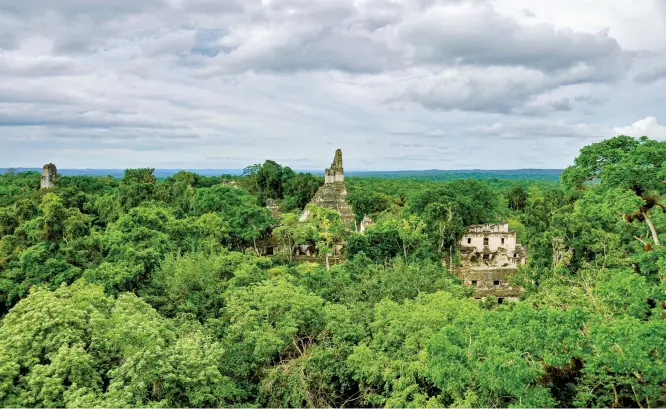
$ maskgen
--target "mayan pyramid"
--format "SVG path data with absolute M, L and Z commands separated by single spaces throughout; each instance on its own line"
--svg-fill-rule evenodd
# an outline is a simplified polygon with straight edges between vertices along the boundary
M 325 170 L 325 183 L 319 189 L 313 197 L 310 202 L 323 208 L 333 209 L 339 213 L 344 224 L 348 229 L 352 229 L 355 225 L 355 215 L 351 207 L 346 200 L 347 191 L 344 182 L 344 173 L 342 161 L 342 153 L 341 149 L 337 149 L 331 167 Z M 309 212 L 304 211 L 301 216 L 300 220 L 305 221 L 309 216 Z

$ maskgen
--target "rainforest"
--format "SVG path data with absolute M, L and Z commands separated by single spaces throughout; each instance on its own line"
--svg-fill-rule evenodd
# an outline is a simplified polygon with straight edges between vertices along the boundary
M 584 147 L 558 178 L 519 173 L 441 178 L 416 172 L 387 177 L 358 175 L 344 179 L 352 219 L 347 225 L 339 213 L 311 202 L 326 180 L 318 175 L 297 172 L 272 160 L 246 167 L 242 175 L 209 176 L 183 171 L 168 177 L 156 177 L 154 169 L 126 169 L 123 176 L 52 176 L 52 184 L 42 189 L 40 172 L 8 170 L 0 176 L 0 407 L 666 407 L 666 213 L 666 142 L 621 135 Z M 493 296 L 478 298 L 458 272 L 461 262 L 460 241 L 469 225 L 507 223 L 527 252 L 526 260 L 508 278 L 510 286 L 522 289 L 516 301 L 499 303 Z M 314 249 L 310 260 L 294 257 L 294 248 L 305 243 Z M 264 243 L 271 240 L 279 245 L 268 254 Z M 358 225 L 372 219 L 361 232 Z

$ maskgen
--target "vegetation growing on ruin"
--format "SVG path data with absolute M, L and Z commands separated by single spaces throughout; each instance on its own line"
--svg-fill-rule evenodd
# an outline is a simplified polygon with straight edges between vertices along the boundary
M 40 190 L 39 172 L 8 172 L 0 176 L 0 407 L 257 407 L 509 407 L 666 407 L 666 257 L 665 238 L 666 142 L 620 136 L 584 148 L 558 184 L 532 178 L 435 181 L 424 178 L 347 178 L 348 198 L 359 221 L 367 214 L 377 222 L 362 233 L 344 232 L 335 212 L 320 211 L 304 224 L 297 217 L 324 179 L 295 171 L 272 161 L 248 167 L 243 177 L 206 177 L 184 171 L 160 181 L 151 169 L 127 169 L 123 178 L 62 176 L 54 188 Z M 528 250 L 528 262 L 512 279 L 527 290 L 517 303 L 476 302 L 467 288 L 443 266 L 468 224 L 508 221 Z M 347 262 L 331 266 L 294 262 L 288 254 L 259 257 L 256 243 L 271 233 L 288 245 L 310 239 L 325 253 L 336 240 L 347 239 Z M 282 203 L 280 219 L 275 220 L 265 205 L 269 198 Z

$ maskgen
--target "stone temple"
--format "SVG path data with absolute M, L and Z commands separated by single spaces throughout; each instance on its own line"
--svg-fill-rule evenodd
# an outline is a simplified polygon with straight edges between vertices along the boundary
M 41 189 L 53 188 L 57 179 L 57 169 L 55 165 L 51 163 L 44 165 L 40 185 Z
M 331 167 L 325 170 L 325 183 L 319 189 L 313 197 L 310 202 L 323 208 L 328 208 L 336 211 L 340 214 L 342 221 L 348 230 L 355 228 L 355 215 L 353 209 L 346 200 L 347 192 L 344 182 L 344 172 L 342 160 L 342 153 L 341 149 L 337 149 Z M 306 210 L 300 215 L 300 221 L 308 220 L 309 212 Z
M 458 272 L 462 276 L 465 284 L 473 286 L 475 291 L 474 298 L 480 298 L 495 295 L 500 303 L 506 298 L 514 300 L 523 292 L 522 288 L 512 286 L 508 281 L 508 276 L 517 271 L 518 266 L 526 263 L 526 251 L 522 245 L 518 244 L 516 232 L 509 229 L 508 223 L 486 224 L 468 226 L 465 233 L 459 243 L 459 254 L 462 267 Z

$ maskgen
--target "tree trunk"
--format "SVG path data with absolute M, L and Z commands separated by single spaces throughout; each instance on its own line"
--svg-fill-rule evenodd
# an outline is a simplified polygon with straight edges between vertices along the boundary
M 327 251 L 325 259 L 326 261 L 326 265 L 327 271 L 330 270 L 329 258 L 329 254 Z
M 440 226 L 439 232 L 440 236 L 439 247 L 439 251 L 440 253 L 444 250 L 443 249 L 445 238 L 444 236 L 445 228 L 446 227 Z
M 453 267 L 453 261 L 452 250 L 452 246 L 450 246 L 449 251 L 449 257 L 450 261 L 449 272 L 452 274 L 454 274 Z
M 649 227 L 650 229 L 653 240 L 656 246 L 660 246 L 660 243 L 657 232 L 653 223 L 652 222 L 649 218 L 646 212 L 643 212 L 643 214 L 645 221 Z
M 293 260 L 293 255 L 295 248 L 295 240 L 293 245 L 292 246 L 292 241 L 290 237 L 289 239 L 289 246 L 288 246 L 290 251 L 289 258 L 289 260 L 290 264 Z
M 257 255 L 257 256 L 261 256 L 261 255 L 257 247 L 256 240 L 257 239 L 253 239 L 254 248 Z

